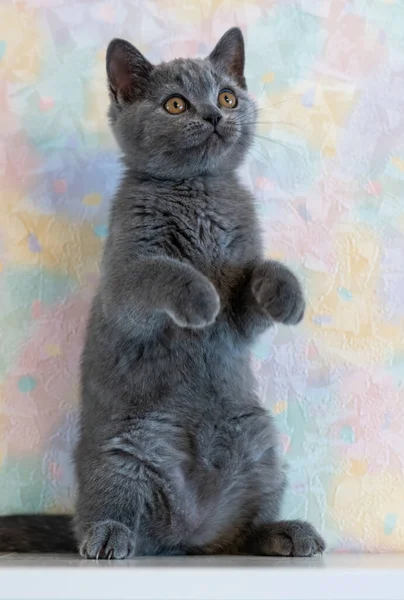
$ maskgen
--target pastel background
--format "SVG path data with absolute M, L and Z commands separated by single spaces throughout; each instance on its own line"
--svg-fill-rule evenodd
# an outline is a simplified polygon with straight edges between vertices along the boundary
M 253 357 L 263 400 L 274 412 L 291 478 L 284 515 L 311 519 L 324 533 L 333 551 L 404 551 L 404 0 L 129 0 L 91 1 L 33 0 L 25 2 L 0 1 L 0 512 L 72 510 L 74 490 L 70 457 L 76 429 L 78 363 L 87 313 L 98 275 L 101 251 L 106 232 L 108 205 L 119 178 L 118 152 L 107 125 L 104 62 L 107 42 L 116 35 L 133 41 L 153 62 L 185 55 L 205 56 L 228 26 L 240 25 L 246 37 L 248 83 L 261 108 L 257 140 L 243 173 L 256 192 L 268 255 L 286 261 L 302 278 L 308 298 L 307 317 L 299 328 L 274 327 L 256 347 Z

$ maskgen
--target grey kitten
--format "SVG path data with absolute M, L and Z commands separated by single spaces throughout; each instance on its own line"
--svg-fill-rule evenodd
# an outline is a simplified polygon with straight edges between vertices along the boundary
M 252 196 L 239 182 L 236 172 L 252 141 L 256 110 L 246 91 L 243 38 L 239 29 L 229 29 L 206 60 L 176 60 L 153 67 L 128 41 L 112 40 L 107 53 L 107 69 L 111 103 L 109 114 L 114 133 L 123 153 L 126 170 L 110 212 L 109 234 L 104 253 L 101 280 L 92 308 L 82 360 L 82 398 L 79 440 L 75 453 L 78 494 L 73 538 L 69 517 L 38 516 L 12 517 L 0 519 L 0 550 L 70 551 L 78 546 L 82 557 L 121 559 L 138 555 L 240 553 L 307 557 L 325 549 L 325 542 L 308 522 L 279 520 L 285 481 L 271 417 L 259 402 L 249 361 L 250 344 L 275 321 L 296 325 L 304 315 L 304 298 L 296 277 L 282 264 L 264 260 Z

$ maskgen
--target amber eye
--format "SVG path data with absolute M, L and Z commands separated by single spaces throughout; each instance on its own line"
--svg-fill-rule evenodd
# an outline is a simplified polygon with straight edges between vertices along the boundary
M 187 110 L 188 106 L 187 101 L 183 97 L 179 96 L 174 96 L 165 101 L 164 106 L 165 110 L 169 113 L 175 115 L 181 114 Z
M 218 97 L 218 101 L 220 106 L 226 108 L 235 108 L 237 104 L 237 99 L 234 93 L 229 90 L 222 90 L 219 95 Z

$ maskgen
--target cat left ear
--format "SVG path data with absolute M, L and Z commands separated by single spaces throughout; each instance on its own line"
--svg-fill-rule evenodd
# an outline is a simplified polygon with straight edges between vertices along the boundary
M 142 97 L 146 91 L 149 77 L 154 68 L 152 64 L 131 44 L 125 40 L 115 39 L 110 42 L 107 50 L 106 59 L 106 66 L 109 86 L 112 98 L 118 103 L 130 103 Z
M 226 32 L 219 41 L 209 56 L 209 60 L 222 70 L 235 79 L 240 87 L 246 90 L 246 81 L 244 75 L 245 56 L 244 49 L 244 42 L 242 33 L 239 28 L 235 27 Z

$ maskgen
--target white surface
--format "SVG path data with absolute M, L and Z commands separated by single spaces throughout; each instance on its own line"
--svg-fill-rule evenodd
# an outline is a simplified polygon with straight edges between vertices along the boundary
M 404 555 L 328 555 L 311 559 L 299 559 L 236 557 L 143 558 L 127 561 L 85 561 L 75 556 L 17 555 L 0 555 L 0 600 L 223 600 L 404 600 Z

